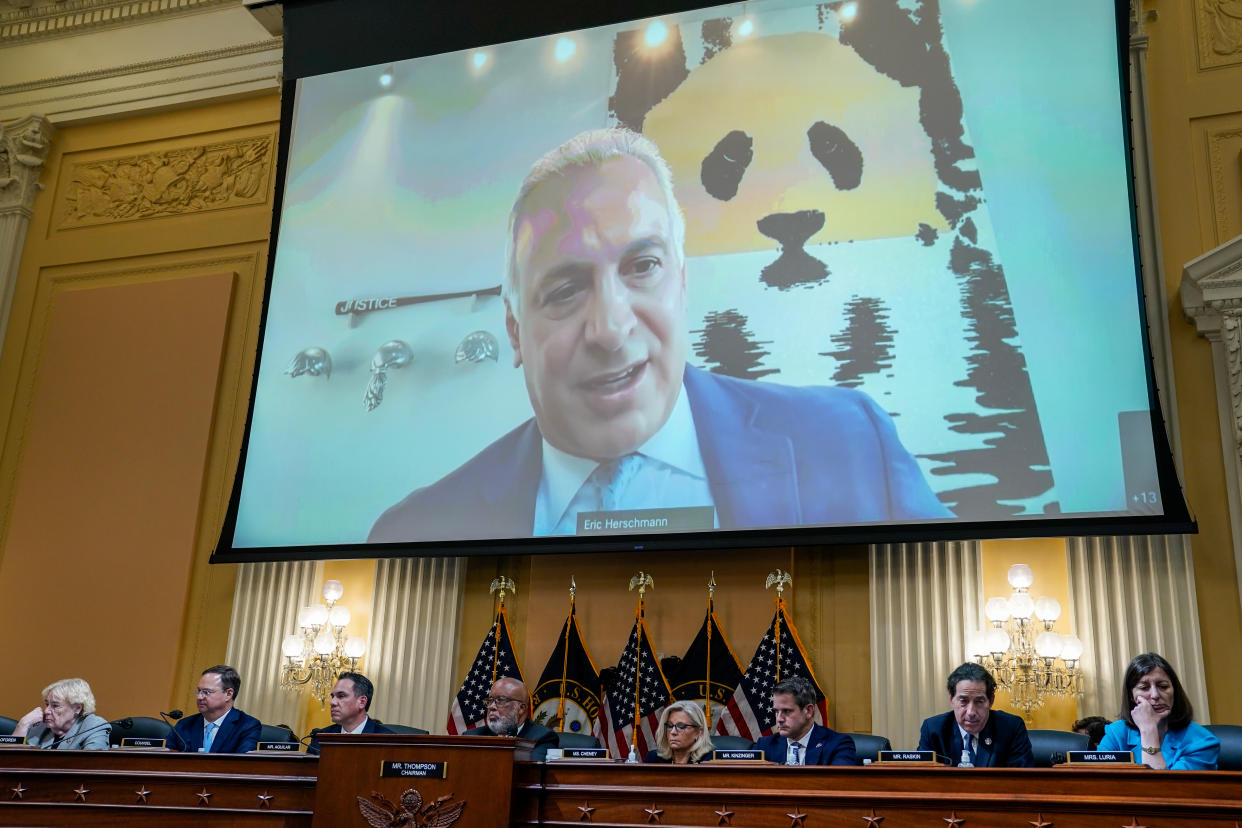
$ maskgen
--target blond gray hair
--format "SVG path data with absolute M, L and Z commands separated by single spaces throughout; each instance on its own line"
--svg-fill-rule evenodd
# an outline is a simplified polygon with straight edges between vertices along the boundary
M 681 712 L 688 716 L 698 728 L 698 738 L 690 749 L 690 762 L 697 762 L 714 750 L 707 728 L 706 718 L 702 707 L 697 701 L 681 700 L 666 706 L 660 716 L 656 738 L 657 754 L 664 759 L 672 759 L 672 751 L 665 726 L 671 714 L 675 712 Z
M 598 167 L 609 159 L 631 157 L 643 162 L 654 174 L 661 190 L 668 210 L 678 264 L 684 264 L 685 220 L 675 196 L 671 170 L 654 142 L 640 134 L 625 128 L 605 128 L 582 132 L 544 155 L 535 162 L 523 181 L 509 217 L 507 246 L 507 270 L 502 296 L 515 313 L 520 306 L 515 237 L 517 226 L 531 193 L 542 184 L 566 177 L 579 170 Z
M 82 716 L 94 714 L 96 707 L 95 698 L 88 683 L 82 678 L 68 678 L 54 682 L 43 689 L 41 695 L 44 700 L 54 697 L 68 704 L 81 706 L 81 712 Z

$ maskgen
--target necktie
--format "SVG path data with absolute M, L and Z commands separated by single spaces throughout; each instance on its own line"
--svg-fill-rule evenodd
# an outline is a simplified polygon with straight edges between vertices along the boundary
M 641 456 L 633 453 L 599 464 L 582 485 L 568 506 L 558 525 L 558 530 L 571 533 L 577 531 L 577 513 L 582 512 L 614 511 L 620 508 L 627 488 L 642 465 Z
M 218 728 L 219 724 L 214 722 L 206 724 L 206 732 L 204 740 L 204 752 L 210 752 L 211 747 L 214 740 L 215 734 Z
M 969 742 L 970 758 L 972 766 L 978 766 L 978 756 L 977 752 L 978 744 L 978 737 L 972 734 L 969 738 Z
M 801 765 L 802 763 L 800 753 L 801 745 L 797 742 L 792 742 L 790 746 L 792 754 L 789 764 L 794 765 Z

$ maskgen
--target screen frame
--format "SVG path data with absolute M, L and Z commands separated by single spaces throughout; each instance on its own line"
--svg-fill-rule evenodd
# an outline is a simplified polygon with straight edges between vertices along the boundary
M 522 15 L 489 16 L 482 0 L 469 0 L 452 19 L 436 14 L 432 3 L 397 0 L 286 0 L 284 66 L 275 190 L 260 326 L 244 433 L 224 521 L 210 563 L 227 563 L 299 560 L 495 555 L 654 550 L 728 549 L 997 539 L 1004 538 L 1197 533 L 1174 462 L 1157 389 L 1142 274 L 1132 137 L 1128 2 L 1114 0 L 1116 52 L 1121 112 L 1120 126 L 1125 153 L 1135 279 L 1156 466 L 1165 513 L 1151 516 L 1123 515 L 1014 518 L 1002 521 L 953 520 L 922 523 L 809 526 L 664 534 L 540 537 L 485 540 L 360 543 L 236 548 L 232 546 L 251 434 L 281 220 L 298 80 L 314 75 L 710 7 L 719 2 L 677 2 L 673 0 L 635 0 L 621 13 L 560 0 L 529 6 Z

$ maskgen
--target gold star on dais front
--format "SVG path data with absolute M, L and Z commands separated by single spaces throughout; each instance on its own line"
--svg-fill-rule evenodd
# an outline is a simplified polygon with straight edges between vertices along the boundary
M 274 796 L 270 795 L 266 789 L 262 794 L 257 795 L 257 797 L 260 801 L 260 808 L 271 808 L 271 802 L 274 798 Z
M 942 818 L 946 823 L 953 828 L 955 828 L 965 823 L 965 819 L 957 817 L 955 811 L 951 811 L 950 817 Z
M 803 828 L 807 814 L 795 809 L 794 812 L 785 814 L 791 819 L 790 828 Z
M 1124 828 L 1147 828 L 1146 826 L 1138 824 L 1136 818 L 1132 817 L 1131 823 L 1121 827 Z
M 85 802 L 87 796 L 91 791 L 85 788 L 85 784 L 81 783 L 78 789 L 73 790 L 76 795 L 76 801 L 80 801 Z
M 15 800 L 19 800 L 23 799 L 23 793 L 29 790 L 29 789 L 23 786 L 19 780 L 18 785 L 10 789 L 12 792 L 11 799 Z
M 868 828 L 878 828 L 879 824 L 884 820 L 884 816 L 877 816 L 873 807 L 869 816 L 860 817 L 868 823 Z
M 731 826 L 731 819 L 735 812 L 728 810 L 726 805 L 720 809 L 713 812 L 718 816 L 718 826 Z
M 1034 828 L 1050 828 L 1054 823 L 1043 821 L 1042 817 L 1042 813 L 1038 813 L 1036 821 L 1030 821 L 1029 824 Z
M 577 807 L 581 813 L 580 821 L 592 822 L 594 809 L 588 803 Z
M 647 823 L 660 823 L 664 811 L 657 808 L 655 802 L 650 808 L 644 809 L 644 811 L 648 816 Z
M 139 790 L 135 791 L 137 797 L 136 804 L 148 804 L 148 798 L 152 791 L 148 789 L 144 783 Z
M 208 792 L 205 786 L 202 791 L 196 794 L 199 798 L 199 805 L 210 805 L 209 800 L 213 794 Z

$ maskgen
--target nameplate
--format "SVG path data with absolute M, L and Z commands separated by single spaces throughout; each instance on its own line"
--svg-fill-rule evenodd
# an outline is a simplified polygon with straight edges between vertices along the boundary
M 299 742 L 277 741 L 258 741 L 256 751 L 260 752 L 285 753 L 293 752 L 297 752 L 301 746 Z
M 1128 751 L 1078 751 L 1072 750 L 1066 752 L 1066 761 L 1070 764 L 1135 764 L 1133 755 Z
M 758 749 L 729 749 L 725 750 L 714 750 L 712 757 L 714 761 L 762 761 L 765 759 L 763 751 Z
M 138 737 L 123 737 L 121 743 L 120 747 L 125 748 L 162 749 L 166 747 L 166 739 L 160 738 Z
M 649 533 L 680 531 L 711 530 L 715 525 L 715 507 L 701 507 L 675 507 L 652 509 L 585 512 L 578 512 L 576 531 L 578 535 Z
M 381 777 L 445 779 L 447 770 L 447 762 L 382 761 L 381 766 Z
M 948 759 L 938 755 L 933 751 L 914 751 L 880 750 L 879 755 L 879 762 L 925 763 L 934 764 L 948 764 Z
M 545 759 L 550 760 L 608 760 L 609 756 L 607 749 L 603 747 L 574 747 L 570 748 L 548 748 Z
M 26 736 L 19 736 L 5 735 L 0 737 L 0 745 L 26 745 Z

